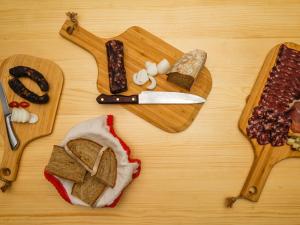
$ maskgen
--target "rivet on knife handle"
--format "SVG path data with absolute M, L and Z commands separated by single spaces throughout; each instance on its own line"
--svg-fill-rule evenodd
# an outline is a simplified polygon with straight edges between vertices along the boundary
M 128 96 L 120 95 L 112 95 L 100 94 L 96 99 L 99 104 L 138 104 L 138 95 L 132 95 Z

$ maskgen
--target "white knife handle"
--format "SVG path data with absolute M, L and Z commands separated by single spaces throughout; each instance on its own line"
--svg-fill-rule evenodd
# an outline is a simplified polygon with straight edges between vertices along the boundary
M 12 150 L 16 150 L 17 149 L 19 145 L 19 141 L 14 131 L 11 120 L 11 114 L 6 116 L 5 117 L 5 121 L 7 133 L 10 145 Z

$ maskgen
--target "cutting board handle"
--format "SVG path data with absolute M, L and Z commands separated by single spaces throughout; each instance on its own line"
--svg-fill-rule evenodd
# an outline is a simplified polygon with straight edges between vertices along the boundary
M 61 36 L 74 43 L 91 53 L 95 58 L 97 62 L 102 55 L 100 50 L 98 49 L 105 47 L 101 43 L 104 41 L 78 25 L 76 26 L 72 32 L 72 33 L 68 32 L 68 29 L 74 25 L 70 20 L 66 20 L 62 27 L 61 28 L 60 32 L 59 32 Z
M 238 199 L 246 199 L 251 201 L 256 202 L 259 200 L 261 193 L 264 187 L 268 177 L 272 169 L 275 164 L 273 161 L 272 156 L 274 150 L 270 145 L 266 145 L 263 149 L 260 155 L 256 156 L 253 163 L 243 187 L 238 197 L 235 197 L 227 198 L 226 205 L 228 207 L 232 207 L 233 203 Z
M 7 140 L 6 142 L 5 140 L 3 147 L 4 146 L 3 156 L 2 157 L 2 161 L 0 165 L 0 189 L 4 192 L 10 184 L 11 182 L 15 181 L 18 173 L 20 160 L 23 152 L 24 146 L 21 142 L 20 146 L 15 150 L 11 150 Z
M 272 157 L 273 149 L 270 145 L 266 145 L 259 156 L 255 158 L 250 171 L 244 185 L 240 194 L 241 197 L 249 200 L 254 202 L 258 201 L 265 184 L 268 177 L 274 165 L 272 161 Z

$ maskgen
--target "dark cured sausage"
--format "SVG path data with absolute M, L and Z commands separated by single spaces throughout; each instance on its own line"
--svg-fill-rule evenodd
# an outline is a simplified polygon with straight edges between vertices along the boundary
M 127 90 L 127 84 L 126 73 L 124 63 L 124 57 L 123 44 L 121 41 L 115 40 L 111 40 L 106 43 L 107 56 L 108 64 L 109 82 L 110 88 L 111 93 L 115 94 L 118 93 L 123 92 Z
M 276 61 L 276 65 L 271 70 L 258 105 L 254 109 L 251 116 L 248 121 L 247 133 L 250 138 L 256 138 L 258 143 L 262 145 L 269 144 L 269 143 L 273 146 L 281 146 L 285 144 L 288 137 L 288 133 L 292 122 L 290 113 L 289 112 L 290 104 L 295 100 L 300 98 L 300 52 L 296 50 L 291 49 L 284 45 L 281 45 Z
M 23 98 L 33 103 L 42 104 L 44 104 L 48 102 L 49 101 L 49 97 L 48 94 L 43 94 L 45 95 L 40 96 L 27 89 L 21 82 L 20 80 L 16 78 L 13 78 L 9 80 L 8 83 L 11 89 L 17 94 Z
M 17 66 L 10 69 L 9 68 L 9 72 L 13 77 L 18 78 L 23 77 L 27 77 L 29 78 L 38 84 L 41 90 L 46 92 L 47 91 L 49 90 L 49 85 L 47 81 L 41 73 L 29 67 L 23 66 Z

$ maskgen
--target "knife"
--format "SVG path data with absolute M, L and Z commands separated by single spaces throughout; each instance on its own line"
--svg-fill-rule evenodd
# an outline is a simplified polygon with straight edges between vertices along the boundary
M 12 150 L 16 150 L 19 145 L 19 141 L 14 131 L 13 126 L 11 120 L 11 111 L 8 105 L 7 99 L 2 85 L 0 82 L 0 98 L 2 105 L 3 112 L 6 126 L 7 133 L 10 145 Z
M 120 95 L 112 95 L 100 94 L 96 99 L 99 104 L 196 104 L 203 103 L 207 100 L 199 96 L 191 94 L 185 93 L 175 92 L 171 92 L 149 91 L 144 91 L 137 95 L 132 95 L 128 96 Z

